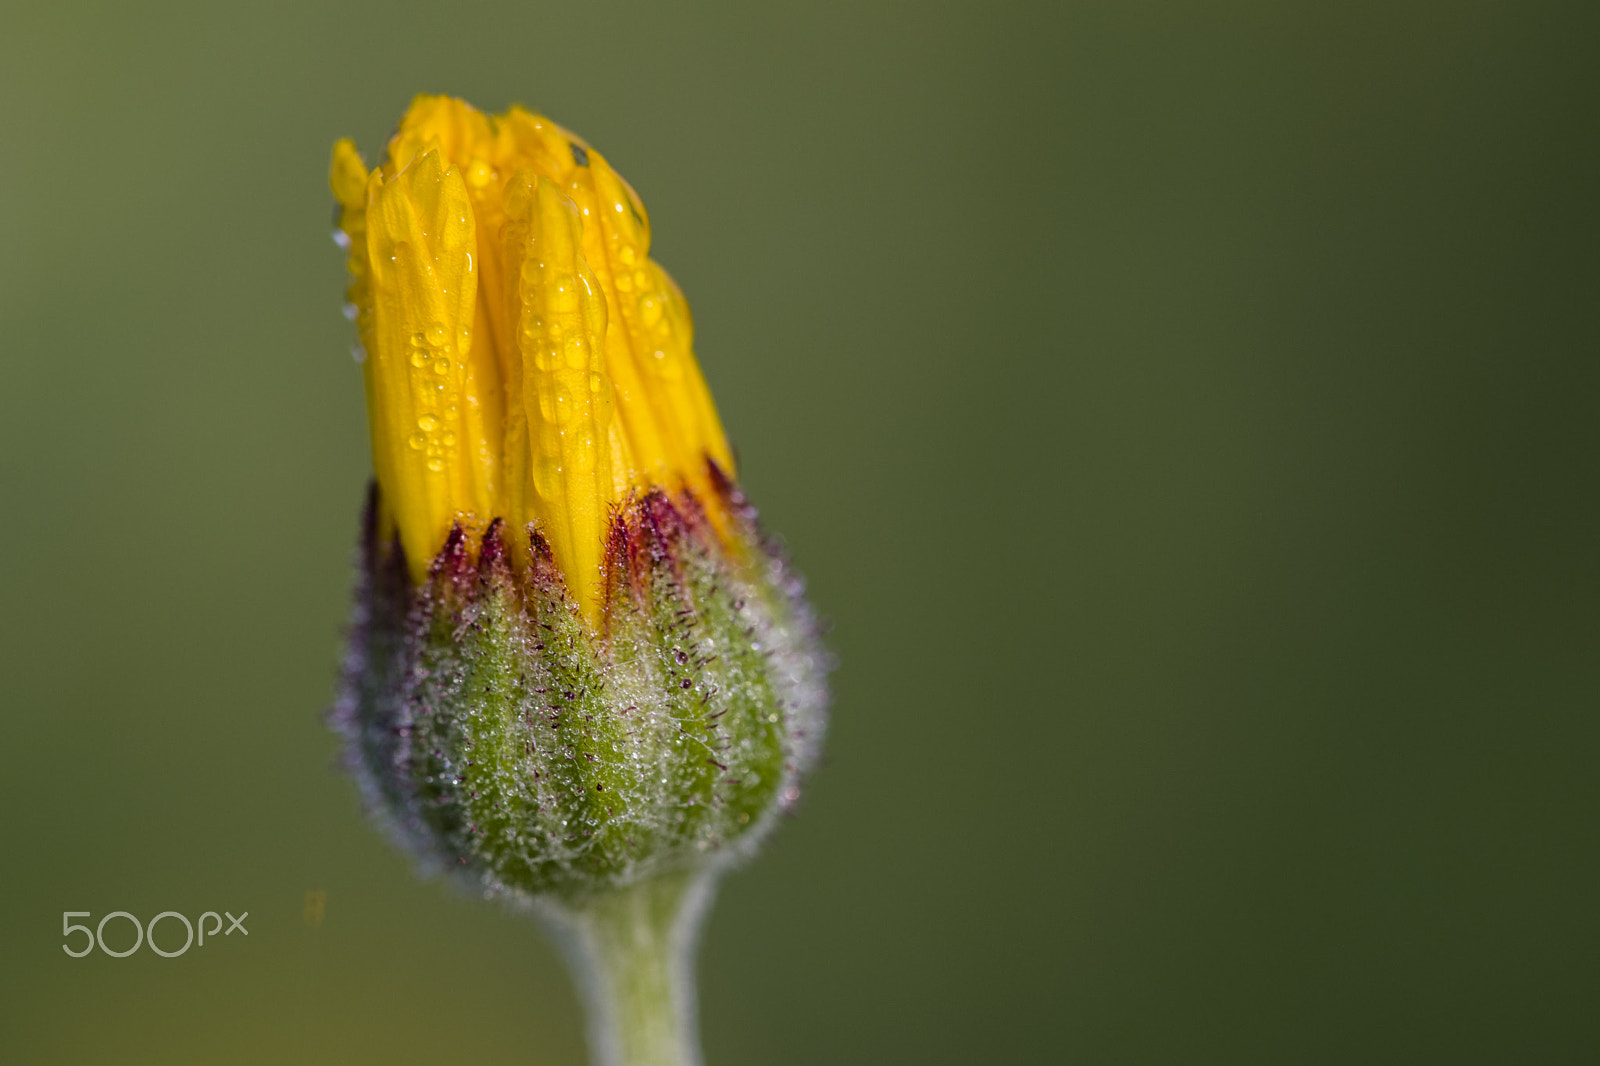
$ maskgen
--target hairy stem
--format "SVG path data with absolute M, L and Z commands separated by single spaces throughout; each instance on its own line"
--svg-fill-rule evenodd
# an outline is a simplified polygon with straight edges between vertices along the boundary
M 590 1055 L 594 1066 L 702 1066 L 697 1027 L 693 959 L 699 928 L 713 894 L 714 872 L 668 873 L 626 888 L 609 890 L 578 904 L 553 907 L 546 913 L 574 971 L 587 1014 Z

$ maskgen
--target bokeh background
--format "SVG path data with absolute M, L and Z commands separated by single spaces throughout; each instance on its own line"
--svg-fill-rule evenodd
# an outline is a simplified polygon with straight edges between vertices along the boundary
M 742 459 L 745 484 L 808 575 L 840 662 L 828 762 L 765 855 L 727 880 L 699 961 L 709 1063 L 1571 1063 L 1600 1057 L 1599 788 L 1600 210 L 1600 9 L 1591 3 L 576 4 L 475 2 L 27 4 L 0 7 L 0 701 L 0 1060 L 10 1063 L 581 1063 L 583 1032 L 561 963 L 530 923 L 417 877 L 362 819 L 325 728 L 369 456 L 325 175 L 330 143 L 348 133 L 372 156 L 415 91 L 453 92 L 495 111 L 520 100 L 582 133 L 630 177 L 652 211 L 658 255 L 691 297 L 701 359 Z M 247 929 L 176 959 L 63 955 L 60 912 L 248 911 Z M 307 924 L 307 892 L 325 892 L 325 920 Z

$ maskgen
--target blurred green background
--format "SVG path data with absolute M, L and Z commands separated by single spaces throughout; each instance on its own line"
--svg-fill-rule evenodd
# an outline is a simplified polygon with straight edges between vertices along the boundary
M 1591 3 L 556 4 L 530 3 L 6 4 L 0 18 L 0 435 L 4 768 L 0 798 L 0 1060 L 10 1063 L 581 1063 L 583 1033 L 561 964 L 530 923 L 417 878 L 363 819 L 318 714 L 330 698 L 369 457 L 325 176 L 330 143 L 348 133 L 372 156 L 415 91 L 455 92 L 490 110 L 520 100 L 578 131 L 611 158 L 651 207 L 658 255 L 691 297 L 702 361 L 740 455 L 746 485 L 807 574 L 840 661 L 829 756 L 797 818 L 722 891 L 701 955 L 704 1042 L 710 1064 L 1576 1062 L 1600 1057 L 1600 721 L 1600 411 L 1600 9 Z M 248 910 L 247 929 L 176 959 L 63 955 L 60 912 Z M 327 893 L 322 926 L 302 920 L 308 890 Z

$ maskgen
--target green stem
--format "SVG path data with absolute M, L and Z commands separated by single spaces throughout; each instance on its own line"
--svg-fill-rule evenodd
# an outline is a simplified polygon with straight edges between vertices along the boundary
M 595 1066 L 701 1066 L 696 1017 L 693 955 L 699 927 L 712 895 L 714 874 L 705 872 L 664 874 L 632 886 L 606 891 L 578 905 L 563 905 L 546 912 L 574 970 L 587 1015 L 591 1060 Z

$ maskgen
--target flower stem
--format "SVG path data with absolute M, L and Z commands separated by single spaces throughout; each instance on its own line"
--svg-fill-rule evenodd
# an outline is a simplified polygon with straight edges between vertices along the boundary
M 591 1060 L 594 1066 L 702 1066 L 697 1030 L 693 956 L 699 928 L 713 893 L 715 873 L 701 871 L 667 873 L 625 888 L 607 890 L 579 904 L 550 908 L 546 913 L 574 971 L 587 1016 Z

